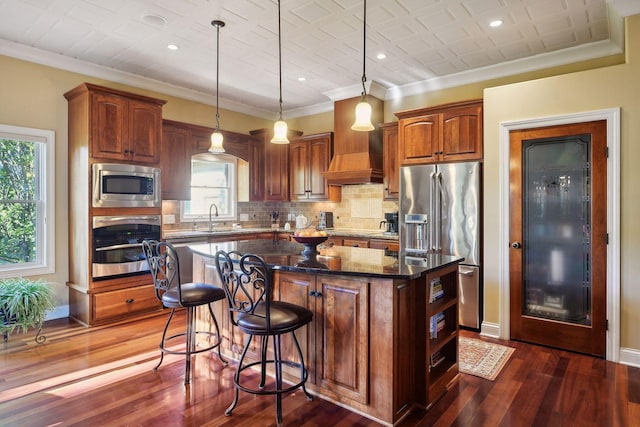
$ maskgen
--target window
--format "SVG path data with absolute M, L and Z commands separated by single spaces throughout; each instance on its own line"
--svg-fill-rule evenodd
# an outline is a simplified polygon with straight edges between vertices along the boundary
M 182 221 L 189 221 L 208 220 L 211 206 L 215 205 L 211 211 L 215 221 L 232 221 L 236 219 L 236 181 L 237 161 L 235 157 L 227 155 L 213 155 L 206 153 L 193 156 L 191 162 L 191 200 L 182 203 Z M 219 214 L 215 217 L 216 208 Z
M 53 273 L 55 264 L 54 247 L 55 226 L 54 209 L 54 178 L 55 136 L 53 131 L 26 128 L 0 124 L 0 277 L 26 276 Z

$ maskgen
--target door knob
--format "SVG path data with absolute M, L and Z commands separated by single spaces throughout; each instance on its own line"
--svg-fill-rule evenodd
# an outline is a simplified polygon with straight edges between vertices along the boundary
M 511 243 L 511 247 L 515 249 L 520 249 L 522 247 L 520 242 L 514 241 L 515 242 Z

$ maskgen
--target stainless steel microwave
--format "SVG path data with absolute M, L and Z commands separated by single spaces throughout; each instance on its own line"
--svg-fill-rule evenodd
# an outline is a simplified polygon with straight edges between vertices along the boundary
M 92 168 L 93 191 L 92 200 L 93 207 L 161 207 L 160 169 L 158 168 L 136 165 L 104 163 L 95 163 Z

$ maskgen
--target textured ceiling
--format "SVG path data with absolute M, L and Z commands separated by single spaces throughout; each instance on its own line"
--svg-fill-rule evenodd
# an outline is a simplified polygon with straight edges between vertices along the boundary
M 272 118 L 278 110 L 278 74 L 277 3 L 272 0 L 0 0 L 0 53 L 119 82 L 211 103 L 215 99 L 216 75 L 216 30 L 210 24 L 213 19 L 223 20 L 227 25 L 220 30 L 220 65 L 219 92 L 220 106 Z M 602 56 L 621 51 L 620 39 L 615 41 L 619 14 L 640 13 L 640 0 L 611 0 L 612 8 L 603 0 L 367 0 L 366 74 L 375 94 L 383 98 L 422 92 L 431 88 Z M 333 100 L 360 94 L 363 60 L 363 0 L 282 0 L 283 109 L 291 116 L 329 109 Z M 502 19 L 505 23 L 497 29 L 488 26 L 493 19 Z M 166 48 L 169 42 L 181 46 L 176 52 Z M 377 53 L 386 53 L 386 59 L 377 59 Z

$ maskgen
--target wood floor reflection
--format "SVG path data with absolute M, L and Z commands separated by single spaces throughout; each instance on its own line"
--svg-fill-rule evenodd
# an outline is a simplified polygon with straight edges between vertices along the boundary
M 33 333 L 12 335 L 0 350 L 0 426 L 275 426 L 274 397 L 240 394 L 240 402 L 231 417 L 225 417 L 224 411 L 233 398 L 233 377 L 235 365 L 224 368 L 216 357 L 203 354 L 194 357 L 195 378 L 187 388 L 183 385 L 184 361 L 183 357 L 167 355 L 159 371 L 152 371 L 159 358 L 158 341 L 166 317 L 160 316 L 110 327 L 86 328 L 66 319 L 47 322 L 45 327 L 46 343 L 39 345 L 33 341 Z M 494 341 L 517 348 L 512 357 L 495 382 L 463 374 L 458 382 L 427 414 L 415 413 L 403 422 L 405 426 L 640 426 L 640 369 L 604 361 L 600 359 L 517 342 Z M 300 391 L 283 398 L 283 413 L 286 426 L 376 426 L 380 424 L 316 397 L 309 403 Z M 473 332 L 461 331 L 461 335 L 477 337 Z

